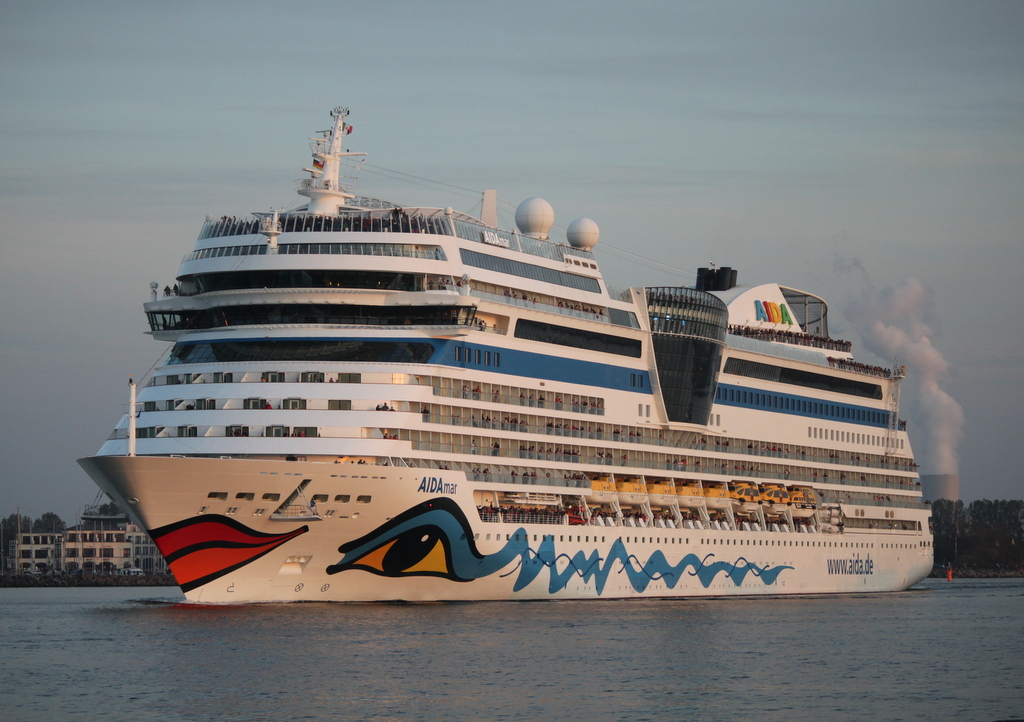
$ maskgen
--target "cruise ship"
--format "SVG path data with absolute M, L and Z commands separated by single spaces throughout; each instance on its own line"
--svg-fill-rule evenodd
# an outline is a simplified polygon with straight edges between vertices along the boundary
M 292 209 L 207 219 L 171 286 L 153 285 L 145 310 L 153 339 L 171 344 L 144 379 L 129 384 L 127 412 L 96 454 L 79 462 L 96 483 L 151 535 L 189 602 L 214 603 L 309 601 L 583 599 L 816 594 L 903 590 L 923 579 L 933 567 L 930 518 L 899 406 L 903 368 L 885 369 L 856 362 L 849 343 L 829 336 L 828 306 L 821 296 L 777 284 L 739 285 L 736 269 L 711 266 L 699 269 L 693 286 L 609 288 L 593 253 L 600 232 L 595 221 L 579 217 L 553 238 L 554 211 L 542 198 L 528 198 L 515 209 L 515 229 L 499 227 L 495 191 L 482 191 L 478 217 L 454 209 L 406 206 L 355 194 L 355 179 L 366 155 L 346 150 L 349 110 L 335 108 L 330 128 L 311 137 L 312 158 Z

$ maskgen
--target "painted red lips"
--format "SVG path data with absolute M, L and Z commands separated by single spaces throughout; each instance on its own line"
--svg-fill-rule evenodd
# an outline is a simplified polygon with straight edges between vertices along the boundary
M 309 530 L 306 525 L 282 534 L 271 534 L 255 531 L 228 517 L 217 515 L 203 515 L 151 530 L 150 535 L 167 562 L 181 589 L 187 592 L 233 571 L 261 557 L 279 546 Z

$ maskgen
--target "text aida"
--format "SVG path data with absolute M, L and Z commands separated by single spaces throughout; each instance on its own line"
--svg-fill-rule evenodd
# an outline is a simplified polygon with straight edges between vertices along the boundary
M 423 477 L 422 481 L 418 488 L 418 491 L 432 494 L 437 493 L 452 495 L 456 494 L 457 483 L 444 482 L 442 478 L 434 477 Z

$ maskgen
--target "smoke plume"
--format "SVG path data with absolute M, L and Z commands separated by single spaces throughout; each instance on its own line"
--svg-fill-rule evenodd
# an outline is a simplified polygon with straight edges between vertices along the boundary
M 933 299 L 931 293 L 916 279 L 907 277 L 900 285 L 879 291 L 868 288 L 845 315 L 857 326 L 866 349 L 889 362 L 907 366 L 907 381 L 916 398 L 915 420 L 922 426 L 927 454 L 926 465 L 934 474 L 958 474 L 958 446 L 963 434 L 964 416 L 961 406 L 941 388 L 941 382 L 948 376 L 949 367 L 942 355 L 933 345 L 931 339 L 935 334 L 935 324 L 931 322 Z

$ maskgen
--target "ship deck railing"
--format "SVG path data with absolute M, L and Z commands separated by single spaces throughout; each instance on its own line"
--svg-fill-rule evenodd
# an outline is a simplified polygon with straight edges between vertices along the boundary
M 317 520 L 321 518 L 317 511 L 309 505 L 299 504 L 294 504 L 281 507 L 274 511 L 269 518 L 272 520 L 287 520 L 292 521 L 307 520 Z
M 598 309 L 598 312 L 588 312 L 533 300 L 495 294 L 471 288 L 470 295 L 498 303 L 562 315 L 605 324 L 612 324 L 611 319 Z
M 894 464 L 816 455 L 725 446 L 688 443 L 674 443 L 668 440 L 625 434 L 606 433 L 592 430 L 559 428 L 552 426 L 489 420 L 437 414 L 422 414 L 423 422 L 475 428 L 511 431 L 579 439 L 585 439 L 667 447 L 681 451 L 706 451 L 754 456 L 767 459 L 799 460 L 819 464 L 827 463 L 837 466 L 850 466 L 867 469 L 891 471 L 913 471 L 918 467 L 912 462 L 905 464 Z M 550 401 L 499 396 L 495 403 L 516 404 L 533 408 L 573 411 L 579 413 L 604 414 L 603 408 L 554 403 Z M 491 400 L 490 394 L 454 389 L 439 389 L 435 387 L 433 395 L 471 400 Z M 675 465 L 686 471 L 686 464 Z
M 455 235 L 448 221 L 440 212 L 426 213 L 388 208 L 371 211 L 348 211 L 331 216 L 300 213 L 290 213 L 279 218 L 279 227 L 282 233 L 316 232 L 384 232 L 450 236 Z M 259 234 L 261 219 L 256 217 L 240 218 L 227 216 L 204 223 L 198 240 L 217 237 L 251 235 Z
M 713 467 L 690 468 L 647 462 L 582 459 L 574 454 L 542 454 L 534 452 L 535 460 L 570 463 L 576 466 L 583 464 L 600 465 L 605 462 L 610 465 L 641 469 L 640 473 L 647 469 L 688 472 L 688 476 L 697 477 L 712 481 L 727 481 L 739 477 L 789 484 L 804 482 L 811 483 L 817 482 L 888 490 L 912 491 L 916 486 L 886 482 L 853 480 L 822 479 L 809 474 L 775 474 L 768 472 L 725 470 Z M 477 481 L 513 484 L 589 487 L 588 481 L 562 478 L 557 470 L 550 476 L 552 472 L 544 469 L 536 469 L 522 474 L 500 473 L 490 473 L 467 471 L 467 479 Z M 438 452 L 465 453 L 483 456 L 487 455 L 477 447 L 465 447 L 423 442 L 413 442 L 413 449 Z M 503 466 L 507 464 L 508 458 L 491 456 L 489 460 L 492 465 Z M 860 503 L 855 500 L 836 499 L 850 503 Z M 920 502 L 910 502 L 907 506 L 920 506 Z M 896 501 L 887 501 L 895 506 L 902 505 Z
M 595 415 L 605 415 L 605 409 L 601 406 L 565 403 L 544 399 L 532 399 L 506 395 L 455 389 L 433 388 L 433 395 L 442 397 L 481 401 L 526 407 Z M 449 417 L 443 417 L 437 416 L 430 419 L 437 419 L 436 423 L 445 423 L 444 419 Z M 534 431 L 531 433 L 545 433 L 541 431 Z M 533 427 L 538 429 L 545 427 Z
M 797 523 L 791 528 L 787 523 L 769 522 L 763 527 L 757 522 L 739 520 L 734 525 L 726 520 L 713 520 L 707 523 L 695 518 L 676 519 L 663 516 L 648 518 L 638 515 L 624 515 L 620 517 L 596 514 L 587 519 L 563 511 L 548 514 L 529 511 L 499 509 L 486 506 L 477 508 L 482 522 L 490 523 L 519 524 L 539 524 L 577 527 L 631 529 L 654 531 L 661 530 L 728 531 L 790 533 L 820 533 L 813 523 Z
M 644 443 L 646 439 L 622 434 L 611 434 L 581 429 L 564 429 L 520 423 L 429 414 L 422 414 L 421 418 L 427 423 L 500 431 L 513 431 L 571 438 L 617 441 L 631 443 Z M 727 447 L 713 447 L 708 450 L 695 448 L 693 444 L 680 444 L 672 449 L 688 451 L 712 451 L 722 454 L 745 454 L 767 459 L 784 459 L 819 464 L 830 464 L 836 466 L 850 466 L 873 471 L 912 471 L 917 467 L 899 464 L 872 463 L 858 459 L 825 458 L 810 455 L 788 454 L 781 452 L 767 452 L 757 453 L 749 450 L 731 449 Z M 687 463 L 665 463 L 657 467 L 677 471 L 704 471 L 705 467 Z M 442 394 L 458 398 L 464 397 L 486 396 L 483 394 L 452 389 L 452 393 Z M 548 458 L 529 455 L 545 453 L 519 449 L 519 459 Z M 615 460 L 609 456 L 590 463 L 613 465 Z M 545 401 L 531 401 L 534 404 L 545 404 Z M 648 445 L 670 445 L 653 443 Z M 554 406 L 549 401 L 547 406 Z
M 873 366 L 854 361 L 851 359 L 843 359 L 827 357 L 830 367 L 855 373 L 887 379 L 892 377 L 892 371 L 883 367 Z
M 541 511 L 533 512 L 504 510 L 500 511 L 491 507 L 483 507 L 478 510 L 482 521 L 498 523 L 533 524 L 568 525 L 569 516 L 563 511 L 545 512 Z
M 791 332 L 766 329 L 747 328 L 742 326 L 729 326 L 728 333 L 732 335 L 778 343 L 846 352 L 850 352 L 852 348 L 852 343 L 844 340 Z
M 351 255 L 414 258 L 443 261 L 447 259 L 441 247 L 419 247 L 412 244 L 390 243 L 280 243 L 277 250 L 277 255 Z M 263 239 L 259 243 L 230 246 L 219 246 L 193 250 L 183 257 L 182 262 L 234 256 L 269 255 L 269 248 Z M 165 291 L 165 296 L 179 295 L 184 296 L 197 295 L 180 289 L 178 293 L 169 293 Z

